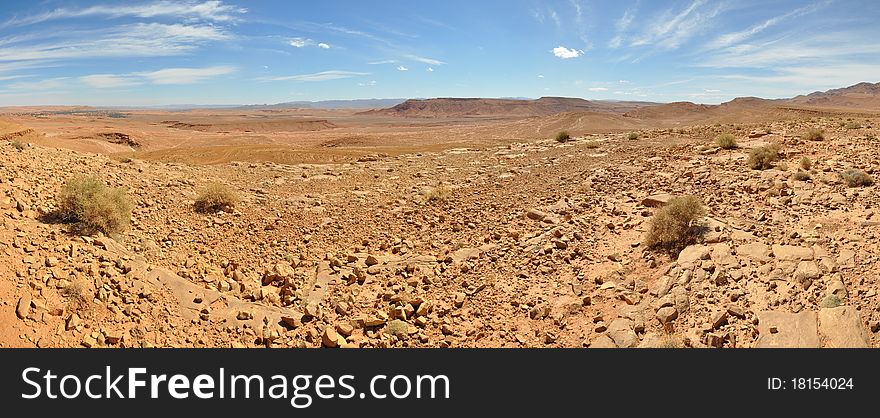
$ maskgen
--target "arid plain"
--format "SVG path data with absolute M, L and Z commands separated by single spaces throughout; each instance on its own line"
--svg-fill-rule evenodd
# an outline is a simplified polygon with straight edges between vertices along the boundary
M 532 100 L 458 99 L 413 100 L 388 109 L 331 110 L 272 107 L 178 110 L 63 108 L 5 108 L 0 114 L 0 340 L 2 347 L 865 347 L 880 345 L 880 240 L 875 177 L 880 167 L 880 84 L 865 84 L 783 100 L 742 98 L 714 106 L 685 103 L 597 102 L 558 98 Z M 110 235 L 84 234 L 54 217 L 62 184 L 76 175 L 91 175 L 126 192 L 132 204 L 128 228 Z M 646 239 L 659 212 L 678 196 L 696 196 L 703 209 L 688 226 L 700 232 L 680 248 L 651 246 Z M 237 197 L 235 204 L 211 214 L 193 209 L 200 194 L 210 184 L 220 184 Z M 755 165 L 763 150 L 774 154 Z

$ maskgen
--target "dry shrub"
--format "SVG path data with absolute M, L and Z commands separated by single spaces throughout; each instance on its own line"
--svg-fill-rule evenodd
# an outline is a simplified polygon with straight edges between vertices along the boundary
M 797 172 L 793 174 L 792 178 L 795 180 L 800 181 L 807 181 L 811 179 L 811 177 L 809 173 L 805 171 L 797 171 Z
M 600 143 L 597 141 L 589 141 L 585 143 L 584 142 L 584 147 L 588 149 L 596 149 L 600 147 Z
M 773 145 L 764 146 L 752 149 L 749 156 L 748 163 L 751 168 L 757 170 L 770 169 L 775 161 L 779 160 L 779 152 L 780 148 L 778 144 L 771 144 Z
M 200 192 L 194 204 L 195 210 L 201 213 L 214 213 L 222 211 L 230 211 L 238 204 L 239 200 L 238 196 L 231 188 L 219 183 L 210 183 Z
M 864 172 L 860 170 L 854 169 L 849 169 L 839 174 L 840 176 L 848 187 L 856 187 L 871 186 L 874 182 L 871 176 Z
M 24 150 L 26 146 L 21 141 L 15 140 L 13 141 L 11 141 L 11 146 L 15 149 L 19 151 L 20 151 Z
M 806 170 L 810 170 L 812 167 L 813 163 L 809 157 L 803 156 L 799 161 L 799 165 L 801 169 Z
M 734 149 L 738 148 L 738 144 L 734 135 L 727 133 L 720 135 L 716 137 L 715 141 L 717 146 L 723 149 Z
M 430 203 L 437 202 L 441 203 L 445 202 L 449 200 L 452 194 L 452 190 L 448 186 L 444 185 L 440 185 L 429 189 L 424 192 L 424 198 L 426 202 Z
M 131 215 L 132 204 L 125 190 L 121 188 L 109 188 L 100 180 L 93 176 L 77 176 L 70 179 L 64 184 L 56 197 L 57 210 L 56 215 L 63 221 L 75 223 L 78 229 L 82 232 L 90 234 L 100 232 L 110 235 L 122 232 L 128 227 Z
M 862 128 L 862 126 L 859 122 L 855 121 L 853 121 L 846 123 L 844 126 L 845 129 L 858 129 Z
M 820 129 L 816 128 L 810 128 L 802 137 L 803 139 L 811 141 L 820 141 L 824 140 L 824 131 Z
M 61 295 L 67 298 L 67 310 L 73 312 L 88 310 L 89 306 L 89 299 L 86 295 L 86 286 L 82 281 L 76 280 L 61 288 Z
M 627 139 L 632 140 L 636 140 L 640 137 L 639 133 L 635 132 L 632 132 L 627 135 Z
M 558 133 L 557 134 L 555 138 L 557 142 L 564 143 L 570 140 L 572 138 L 571 137 L 568 131 L 563 130 Z
M 698 226 L 694 225 L 695 221 L 706 213 L 701 200 L 694 196 L 683 196 L 672 199 L 656 213 L 650 222 L 649 229 L 646 239 L 646 243 L 649 247 L 658 248 L 666 248 L 673 251 L 681 249 L 695 242 L 701 231 Z

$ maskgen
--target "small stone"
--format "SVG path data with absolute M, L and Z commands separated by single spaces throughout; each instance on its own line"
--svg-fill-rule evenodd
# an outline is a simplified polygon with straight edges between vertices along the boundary
M 731 304 L 727 306 L 727 313 L 741 319 L 745 318 L 745 312 L 743 308 L 738 305 Z
M 253 317 L 252 313 L 248 311 L 239 311 L 236 317 L 238 320 L 242 321 L 246 321 L 252 319 Z
M 656 315 L 662 324 L 666 324 L 670 323 L 678 317 L 678 312 L 675 308 L 670 306 L 666 306 L 657 311 Z
M 32 300 L 30 293 L 26 292 L 19 300 L 16 309 L 16 315 L 21 319 L 27 318 L 30 313 L 30 309 Z
M 526 213 L 527 218 L 534 220 L 539 221 L 543 219 L 548 215 L 536 209 L 529 209 Z
M 322 334 L 322 344 L 326 347 L 334 348 L 338 346 L 338 342 L 339 336 L 334 328 L 330 326 L 326 326 Z
M 377 265 L 379 264 L 379 260 L 374 256 L 372 255 L 368 255 L 365 261 L 365 262 L 368 267 L 371 266 Z
M 712 328 L 717 329 L 724 325 L 728 323 L 728 310 L 721 310 L 714 313 L 711 320 Z

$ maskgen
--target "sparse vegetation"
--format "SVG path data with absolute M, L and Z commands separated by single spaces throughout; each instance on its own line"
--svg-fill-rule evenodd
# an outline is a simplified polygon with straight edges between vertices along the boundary
M 811 128 L 805 134 L 801 135 L 804 140 L 815 141 L 824 141 L 824 131 L 820 129 L 816 128 Z
M 858 187 L 871 186 L 874 182 L 872 177 L 863 171 L 856 169 L 849 169 L 839 174 L 845 184 L 849 187 Z
M 393 335 L 401 340 L 405 338 L 408 334 L 408 326 L 407 322 L 400 320 L 396 319 L 389 322 L 388 323 L 385 328 L 385 333 L 389 335 Z
M 811 169 L 813 164 L 812 160 L 808 157 L 804 156 L 802 156 L 799 161 L 799 167 L 803 170 L 809 170 Z
M 109 235 L 122 232 L 129 224 L 132 205 L 125 190 L 121 188 L 110 188 L 97 178 L 93 176 L 76 176 L 66 182 L 56 197 L 57 210 L 56 215 L 63 221 L 75 223 L 79 230 L 85 233 L 102 232 Z
M 588 149 L 595 149 L 600 147 L 600 143 L 597 141 L 589 141 L 584 144 L 584 146 Z
M 447 186 L 442 184 L 432 188 L 426 190 L 424 194 L 424 198 L 426 202 L 430 203 L 437 202 L 442 203 L 448 201 L 452 194 L 452 190 Z
M 779 160 L 779 152 L 780 148 L 778 144 L 773 144 L 764 146 L 752 149 L 749 155 L 748 163 L 751 168 L 757 170 L 762 170 L 771 168 L 774 162 Z
M 807 172 L 798 170 L 792 177 L 793 179 L 799 181 L 807 181 L 811 179 L 811 175 Z
M 231 188 L 219 183 L 209 183 L 199 194 L 194 205 L 196 211 L 202 213 L 214 213 L 222 211 L 231 211 L 238 204 L 239 200 L 237 195 Z
M 571 139 L 571 134 L 567 131 L 563 130 L 558 133 L 557 134 L 555 138 L 557 142 L 561 143 L 565 143 Z
M 863 126 L 858 122 L 856 121 L 849 121 L 851 122 L 847 122 L 844 126 L 845 129 L 859 129 Z
M 694 196 L 683 196 L 672 199 L 654 215 L 650 222 L 649 229 L 646 239 L 646 245 L 655 248 L 665 248 L 671 250 L 678 250 L 694 242 L 702 230 L 693 224 L 697 219 L 705 214 L 705 210 L 700 199 Z
M 717 146 L 723 149 L 734 149 L 738 148 L 738 144 L 734 135 L 727 133 L 720 135 L 716 137 L 715 141 Z
M 86 309 L 89 304 L 89 300 L 85 294 L 86 290 L 85 284 L 79 280 L 74 280 L 62 288 L 60 293 L 67 299 L 67 307 L 69 311 L 80 311 Z
M 632 132 L 627 135 L 627 139 L 632 140 L 636 140 L 640 137 L 639 133 L 635 132 Z
M 19 151 L 20 151 L 24 150 L 25 146 L 21 141 L 16 140 L 11 142 L 11 146 L 15 149 Z

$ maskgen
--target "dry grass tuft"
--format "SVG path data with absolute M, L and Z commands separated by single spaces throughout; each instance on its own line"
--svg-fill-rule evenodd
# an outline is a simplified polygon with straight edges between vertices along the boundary
M 649 229 L 646 239 L 646 245 L 655 248 L 664 248 L 675 251 L 695 242 L 701 232 L 701 228 L 694 224 L 698 218 L 705 215 L 705 209 L 700 199 L 694 196 L 674 197 L 654 215 L 649 224 Z
M 125 190 L 121 188 L 109 188 L 100 180 L 93 176 L 77 176 L 68 180 L 63 186 L 56 197 L 57 210 L 56 215 L 63 221 L 75 223 L 80 231 L 89 234 L 100 232 L 110 235 L 122 232 L 127 228 L 130 221 L 132 204 Z
M 239 200 L 238 196 L 231 188 L 219 183 L 210 183 L 200 192 L 194 204 L 195 210 L 200 213 L 214 213 L 222 211 L 230 212 L 238 204 Z

